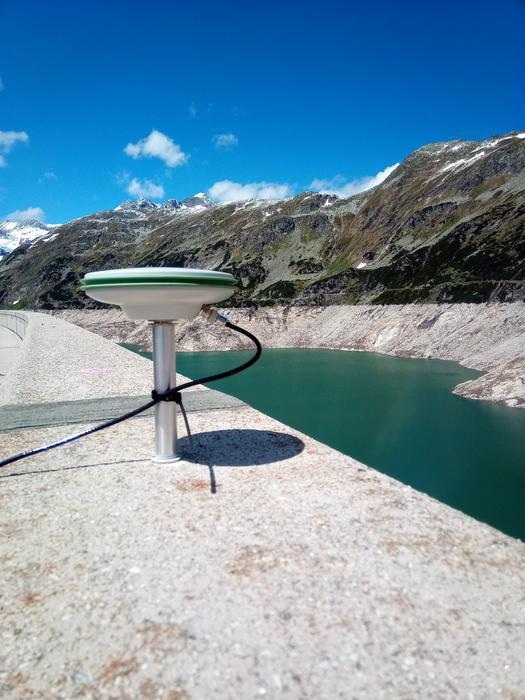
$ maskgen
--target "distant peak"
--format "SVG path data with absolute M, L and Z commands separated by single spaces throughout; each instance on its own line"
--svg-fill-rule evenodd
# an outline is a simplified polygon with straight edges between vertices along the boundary
M 208 208 L 214 206 L 215 204 L 212 199 L 202 192 L 199 192 L 193 196 L 185 199 L 181 202 L 181 205 L 186 208 L 203 207 Z
M 181 203 L 179 200 L 175 199 L 169 199 L 164 203 L 164 207 L 176 209 L 178 209 L 181 207 Z
M 0 220 L 0 248 L 3 252 L 0 256 L 12 251 L 20 245 L 34 242 L 48 235 L 52 230 L 58 226 L 57 224 L 45 224 L 37 220 L 32 219 L 18 222 L 7 220 Z
M 483 148 L 493 148 L 501 143 L 514 139 L 520 139 L 525 138 L 525 132 L 514 131 L 501 135 L 494 135 L 481 141 L 471 141 L 458 139 L 445 142 L 437 142 L 428 144 L 421 147 L 410 154 L 408 158 L 412 160 L 416 157 L 421 156 L 428 156 L 432 157 L 443 156 L 447 157 L 452 154 L 459 152 L 478 151 Z
M 159 205 L 150 200 L 147 199 L 142 197 L 139 197 L 136 202 L 136 205 L 140 208 L 146 208 L 150 209 L 153 208 L 157 208 Z
M 19 221 L 15 221 L 8 219 L 0 221 L 0 223 L 7 224 L 12 228 L 18 228 L 16 229 L 25 228 L 29 228 L 46 229 L 47 225 L 40 221 L 35 219 L 30 219 Z
M 115 211 L 132 211 L 154 209 L 158 208 L 160 206 L 152 201 L 142 197 L 135 200 L 126 200 L 116 207 L 115 206 Z

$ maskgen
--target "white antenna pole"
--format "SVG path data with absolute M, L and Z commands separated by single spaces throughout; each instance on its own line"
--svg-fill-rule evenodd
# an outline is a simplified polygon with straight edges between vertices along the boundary
M 154 321 L 152 326 L 153 340 L 154 388 L 159 393 L 164 393 L 176 387 L 176 366 L 173 322 L 167 321 Z M 172 401 L 159 401 L 155 407 L 155 454 L 152 459 L 156 462 L 162 463 L 178 461 L 180 458 L 176 453 L 177 430 L 176 425 L 176 403 Z

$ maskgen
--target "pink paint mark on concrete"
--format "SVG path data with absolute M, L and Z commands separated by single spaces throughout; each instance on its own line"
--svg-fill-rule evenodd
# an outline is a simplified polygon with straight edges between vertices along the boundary
M 93 367 L 90 367 L 86 368 L 82 368 L 80 371 L 84 373 L 93 374 L 103 373 L 107 371 L 107 369 L 105 368 Z

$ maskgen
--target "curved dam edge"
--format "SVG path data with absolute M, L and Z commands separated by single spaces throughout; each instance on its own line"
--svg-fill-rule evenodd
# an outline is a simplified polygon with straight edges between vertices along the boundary
M 525 303 L 504 304 L 433 304 L 376 306 L 366 305 L 321 307 L 283 306 L 225 310 L 231 320 L 252 330 L 267 348 L 319 348 L 367 351 L 414 358 L 453 360 L 467 367 L 486 372 L 481 377 L 458 385 L 453 392 L 469 398 L 485 400 L 516 407 L 525 407 Z M 120 310 L 65 310 L 50 312 L 55 316 L 76 324 L 117 342 L 130 342 L 151 350 L 150 334 L 146 323 L 129 321 Z M 185 351 L 227 350 L 247 348 L 242 339 L 196 320 L 176 322 L 177 349 Z

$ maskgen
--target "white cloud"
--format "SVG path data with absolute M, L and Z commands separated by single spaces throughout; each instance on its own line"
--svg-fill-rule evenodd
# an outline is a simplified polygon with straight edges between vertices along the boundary
M 133 178 L 129 183 L 127 187 L 127 192 L 133 196 L 157 199 L 163 198 L 165 193 L 163 185 L 158 185 L 147 179 L 141 182 L 138 178 Z
M 127 155 L 135 159 L 142 157 L 153 157 L 161 159 L 168 167 L 175 167 L 183 164 L 188 160 L 188 156 L 182 150 L 173 140 L 158 130 L 152 130 L 151 134 L 135 143 L 128 143 L 124 150 Z
M 0 131 L 0 145 L 4 150 L 4 152 L 8 152 L 17 142 L 28 142 L 28 135 L 26 132 L 6 131 Z
M 389 166 L 382 171 L 373 176 L 367 176 L 346 182 L 344 177 L 338 176 L 330 180 L 314 179 L 308 188 L 326 194 L 334 194 L 342 198 L 345 198 L 358 193 L 369 189 L 381 183 L 398 167 L 399 163 Z
M 199 111 L 195 102 L 192 101 L 189 106 L 188 109 L 191 118 L 196 119 L 198 115 Z
M 42 222 L 46 219 L 43 211 L 40 207 L 29 207 L 24 210 L 16 210 L 5 216 L 4 218 L 10 221 L 14 221 L 18 222 L 30 220 L 34 220 L 35 219 Z
M 18 142 L 27 142 L 29 138 L 27 132 L 5 131 L 0 131 L 0 167 L 4 167 L 8 164 L 4 156 L 4 155 L 10 152 L 14 145 Z
M 0 76 L 0 91 L 4 90 L 5 86 L 5 84 L 4 84 L 2 79 Z
M 230 150 L 237 146 L 239 142 L 239 140 L 237 136 L 231 133 L 223 133 L 215 135 L 212 140 L 216 149 Z
M 286 184 L 259 182 L 244 184 L 238 183 L 228 180 L 222 180 L 213 184 L 208 191 L 211 198 L 218 202 L 241 201 L 251 199 L 281 199 L 291 196 L 292 192 L 290 186 Z

